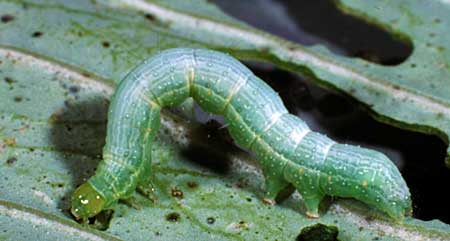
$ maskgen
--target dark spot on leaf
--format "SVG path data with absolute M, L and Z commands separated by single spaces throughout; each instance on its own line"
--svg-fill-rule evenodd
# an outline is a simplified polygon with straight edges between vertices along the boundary
M 103 40 L 102 45 L 104 48 L 109 48 L 110 47 L 110 43 L 106 41 L 104 41 Z
M 179 189 L 177 187 L 173 187 L 171 190 L 171 194 L 173 197 L 180 198 L 180 199 L 183 198 L 183 192 Z
M 15 157 L 11 157 L 7 159 L 6 163 L 11 166 L 12 165 L 17 161 L 17 158 Z
M 247 198 L 246 199 L 248 202 L 252 202 L 252 199 L 251 198 Z
M 411 64 L 411 68 L 415 68 L 416 66 L 416 64 Z
M 240 178 L 236 184 L 236 187 L 239 188 L 244 188 L 248 185 L 248 181 L 246 179 L 242 178 Z
M 295 240 L 300 241 L 337 241 L 338 232 L 338 228 L 334 226 L 330 226 L 319 223 L 314 225 L 303 228 L 300 233 Z
M 288 50 L 293 51 L 297 49 L 298 48 L 294 45 L 288 45 Z
M 16 144 L 16 139 L 14 138 L 9 138 L 4 140 L 4 144 L 6 144 L 8 146 L 12 146 Z
M 14 20 L 15 18 L 13 15 L 5 14 L 6 15 L 2 15 L 1 18 L 1 22 L 3 23 L 7 23 Z
M 197 188 L 198 186 L 198 184 L 197 183 L 193 181 L 189 181 L 188 183 L 187 181 L 187 186 L 190 188 Z
M 441 23 L 441 20 L 439 18 L 435 18 L 434 21 L 436 23 Z
M 71 93 L 75 93 L 79 92 L 80 88 L 77 86 L 71 86 L 70 85 L 69 90 Z
M 144 15 L 146 19 L 153 22 L 154 21 L 156 21 L 156 17 L 152 14 L 147 13 L 147 14 Z
M 14 99 L 15 102 L 20 102 L 24 99 L 20 96 L 15 96 Z
M 18 81 L 16 81 L 10 77 L 5 77 L 4 79 L 6 83 L 11 84 L 16 82 Z
M 211 225 L 215 223 L 215 218 L 213 217 L 208 217 L 207 219 L 207 223 Z
M 43 32 L 37 31 L 33 33 L 32 36 L 32 37 L 37 38 L 42 36 L 43 34 Z
M 241 220 L 242 221 L 238 221 L 240 222 L 236 225 L 235 226 L 236 229 L 247 230 L 249 229 L 249 227 L 247 223 L 245 221 Z
M 166 215 L 166 220 L 172 222 L 178 222 L 180 219 L 180 214 L 176 212 L 173 212 Z

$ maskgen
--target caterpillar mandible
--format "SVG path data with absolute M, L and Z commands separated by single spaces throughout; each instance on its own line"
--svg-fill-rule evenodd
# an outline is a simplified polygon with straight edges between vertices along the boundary
M 94 216 L 104 209 L 108 209 L 120 199 L 127 199 L 137 187 L 150 181 L 151 161 L 151 146 L 160 124 L 160 108 L 181 104 L 187 97 L 193 97 L 204 111 L 224 115 L 230 134 L 238 145 L 253 152 L 257 157 L 266 179 L 266 201 L 273 202 L 280 191 L 291 184 L 299 191 L 304 200 L 308 217 L 319 217 L 318 206 L 325 195 L 355 198 L 384 212 L 396 220 L 400 220 L 412 212 L 409 189 L 395 165 L 383 154 L 376 151 L 349 145 L 338 144 L 324 135 L 310 130 L 304 121 L 296 116 L 289 114 L 278 94 L 240 62 L 228 55 L 216 51 L 201 49 L 176 48 L 164 51 L 150 58 L 133 70 L 123 79 L 113 97 L 109 108 L 106 143 L 103 152 L 103 159 L 96 170 L 96 174 L 78 188 L 73 195 L 71 212 L 78 220 Z

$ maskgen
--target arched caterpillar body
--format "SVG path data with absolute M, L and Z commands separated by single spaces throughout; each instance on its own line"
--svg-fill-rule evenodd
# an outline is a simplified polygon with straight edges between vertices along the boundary
M 76 190 L 72 199 L 72 214 L 78 218 L 85 218 L 94 216 L 102 210 L 110 208 L 119 199 L 124 199 L 130 196 L 137 186 L 149 181 L 151 150 L 152 141 L 159 128 L 161 108 L 179 104 L 189 97 L 193 97 L 204 110 L 211 113 L 224 115 L 230 134 L 238 145 L 252 151 L 257 157 L 266 179 L 267 200 L 273 200 L 280 191 L 291 184 L 300 192 L 304 200 L 308 217 L 318 217 L 318 205 L 325 195 L 344 197 L 352 197 L 375 207 L 397 220 L 411 213 L 411 202 L 409 190 L 397 168 L 386 156 L 379 152 L 354 146 L 339 144 L 321 134 L 311 131 L 301 119 L 288 113 L 277 93 L 237 60 L 225 54 L 211 50 L 178 48 L 164 51 L 150 58 L 127 75 L 117 88 L 109 109 L 106 144 L 103 151 L 103 160 L 99 165 L 95 175 Z

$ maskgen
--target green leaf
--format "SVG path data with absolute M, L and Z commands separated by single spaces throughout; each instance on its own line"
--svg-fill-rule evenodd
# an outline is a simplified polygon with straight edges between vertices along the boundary
M 68 213 L 70 197 L 75 187 L 89 177 L 100 160 L 105 136 L 106 113 L 109 99 L 118 81 L 143 59 L 162 49 L 173 47 L 207 47 L 226 51 L 239 57 L 266 60 L 292 70 L 312 73 L 323 83 L 344 90 L 372 107 L 375 112 L 408 127 L 414 126 L 424 130 L 448 134 L 448 97 L 443 94 L 449 87 L 438 85 L 449 80 L 438 76 L 448 71 L 448 66 L 439 72 L 434 62 L 448 58 L 448 52 L 437 50 L 437 45 L 446 48 L 445 31 L 437 29 L 432 43 L 435 48 L 421 46 L 420 30 L 401 31 L 414 42 L 415 51 L 406 64 L 395 67 L 382 67 L 359 60 L 336 56 L 321 48 L 304 48 L 251 28 L 223 14 L 214 6 L 203 1 L 77 1 L 24 1 L 2 0 L 0 7 L 0 239 L 50 239 L 69 240 L 73 239 L 176 240 L 294 240 L 300 233 L 317 232 L 316 227 L 323 227 L 332 236 L 336 226 L 339 240 L 447 240 L 450 236 L 450 226 L 437 221 L 428 222 L 407 218 L 403 224 L 394 224 L 360 202 L 345 200 L 332 201 L 323 207 L 323 216 L 318 220 L 305 218 L 301 197 L 296 194 L 274 206 L 264 205 L 261 201 L 263 193 L 263 176 L 249 155 L 225 143 L 219 134 L 211 141 L 208 130 L 199 125 L 180 118 L 170 112 L 165 112 L 161 130 L 153 152 L 157 203 L 136 194 L 135 199 L 141 209 L 135 209 L 123 204 L 118 205 L 106 231 L 99 231 L 77 224 Z M 433 22 L 438 26 L 448 20 L 444 1 L 417 7 L 421 1 L 410 1 L 417 11 L 424 11 L 424 16 L 414 12 L 412 19 L 432 18 L 426 12 L 436 8 Z M 434 81 L 440 88 L 428 95 L 424 86 L 425 82 L 411 81 L 422 76 Z M 443 111 L 440 118 L 428 118 L 439 106 Z M 400 96 L 409 98 L 395 106 L 389 104 Z M 396 78 L 399 73 L 412 82 L 407 85 Z M 393 14 L 397 6 L 393 5 L 382 14 Z M 414 60 L 417 70 L 410 73 L 408 66 Z M 349 12 L 356 13 L 359 6 L 352 4 L 353 8 L 345 7 Z M 401 29 L 406 29 L 407 22 L 399 21 Z M 427 21 L 421 28 L 430 31 Z M 426 63 L 428 71 L 419 71 Z M 389 21 L 387 17 L 372 17 Z M 429 51 L 436 51 L 431 59 Z M 202 157 L 191 153 L 205 153 Z

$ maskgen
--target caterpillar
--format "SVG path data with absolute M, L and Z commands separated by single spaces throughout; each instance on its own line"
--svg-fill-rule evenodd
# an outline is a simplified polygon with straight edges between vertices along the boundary
M 128 199 L 137 188 L 150 182 L 152 142 L 160 126 L 160 108 L 181 104 L 187 97 L 192 97 L 204 111 L 223 115 L 228 125 L 228 131 L 237 144 L 255 154 L 264 174 L 266 188 L 265 201 L 273 204 L 277 194 L 289 185 L 293 185 L 303 197 L 307 217 L 315 218 L 319 217 L 318 206 L 325 195 L 354 198 L 376 208 L 396 220 L 402 220 L 403 216 L 412 214 L 410 193 L 408 188 L 396 166 L 383 153 L 351 145 L 339 144 L 324 135 L 310 130 L 304 121 L 296 116 L 289 114 L 278 94 L 236 59 L 224 53 L 203 49 L 176 48 L 164 51 L 146 60 L 127 75 L 121 82 L 113 97 L 109 108 L 108 117 L 106 143 L 103 150 L 103 158 L 93 176 L 74 191 L 71 212 L 78 219 L 85 219 L 94 216 L 103 210 L 111 208 L 120 199 Z

